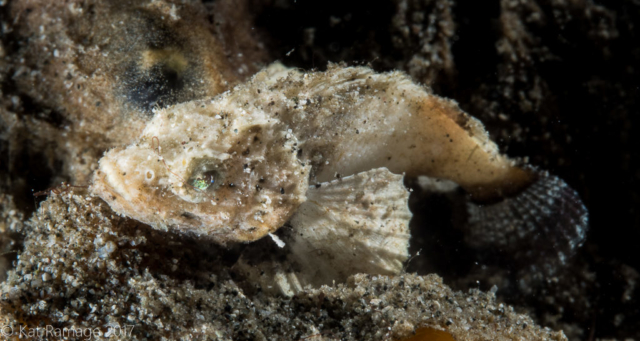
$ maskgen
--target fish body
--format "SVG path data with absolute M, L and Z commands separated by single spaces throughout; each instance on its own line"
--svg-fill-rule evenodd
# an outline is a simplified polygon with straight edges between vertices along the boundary
M 361 67 L 343 68 L 335 66 L 324 73 L 304 73 L 290 72 L 288 78 L 269 86 L 260 85 L 259 79 L 267 75 L 258 75 L 252 84 L 264 95 L 261 102 L 254 103 L 272 117 L 279 117 L 298 137 L 301 159 L 312 164 L 311 181 L 320 183 L 332 180 L 338 175 L 346 176 L 384 166 L 395 173 L 413 177 L 421 175 L 454 181 L 469 192 L 491 197 L 491 192 L 505 190 L 511 186 L 517 189 L 526 185 L 533 178 L 529 173 L 516 166 L 514 162 L 499 153 L 497 146 L 489 138 L 481 122 L 461 111 L 455 102 L 428 93 L 424 87 L 414 83 L 402 72 L 377 74 L 368 68 Z
M 253 241 L 275 231 L 289 220 L 306 199 L 309 186 L 321 186 L 333 180 L 380 168 L 411 177 L 423 175 L 455 182 L 472 197 L 470 226 L 500 225 L 513 232 L 535 220 L 525 221 L 512 205 L 524 205 L 557 218 L 543 229 L 565 228 L 569 233 L 554 233 L 571 240 L 572 249 L 583 240 L 587 221 L 586 210 L 574 190 L 550 191 L 559 195 L 553 198 L 546 197 L 538 191 L 521 201 L 505 200 L 523 193 L 540 182 L 555 184 L 556 177 L 542 176 L 532 168 L 523 167 L 499 152 L 495 143 L 490 140 L 481 122 L 460 110 L 456 103 L 432 94 L 400 72 L 378 74 L 368 68 L 332 66 L 325 72 L 303 73 L 275 64 L 254 76 L 250 81 L 212 99 L 191 101 L 157 111 L 137 142 L 129 147 L 108 151 L 101 161 L 92 188 L 117 211 L 160 229 L 171 229 L 209 237 L 220 243 Z M 491 203 L 502 202 L 501 212 L 488 215 L 480 203 Z M 556 205 L 571 201 L 571 205 Z

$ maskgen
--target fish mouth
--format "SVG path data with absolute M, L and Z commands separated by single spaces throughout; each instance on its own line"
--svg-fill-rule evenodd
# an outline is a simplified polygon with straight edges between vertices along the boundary
M 165 175 L 159 173 L 159 168 L 154 168 L 150 164 L 142 165 L 136 163 L 136 159 L 128 158 L 122 154 L 128 149 L 113 149 L 105 154 L 105 155 L 100 161 L 98 169 L 95 173 L 90 188 L 90 192 L 100 197 L 108 203 L 115 212 L 122 214 L 151 225 L 157 225 L 156 220 L 160 217 L 156 217 L 150 221 L 144 217 L 149 214 L 152 206 L 149 200 L 149 196 L 144 194 L 144 189 L 139 182 L 157 183 L 160 178 Z
M 126 189 L 123 177 L 118 174 L 117 165 L 108 160 L 103 159 L 100 163 L 99 168 L 94 177 L 93 183 L 91 187 L 92 191 L 97 192 L 101 192 L 117 196 L 125 200 L 129 201 L 131 198 Z
M 127 214 L 135 207 L 130 200 L 126 199 L 126 192 L 121 192 L 115 187 L 110 184 L 107 179 L 108 175 L 99 170 L 97 170 L 94 176 L 93 182 L 89 189 L 92 194 L 96 195 L 106 202 L 110 206 L 112 210 L 122 215 Z M 137 218 L 132 216 L 135 220 Z

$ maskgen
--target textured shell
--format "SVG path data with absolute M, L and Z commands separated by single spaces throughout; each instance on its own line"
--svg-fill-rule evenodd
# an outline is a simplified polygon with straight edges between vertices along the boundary
M 508 198 L 491 205 L 479 205 L 472 202 L 468 203 L 469 220 L 465 227 L 465 240 L 468 245 L 478 248 L 499 248 L 514 255 L 517 261 L 530 263 L 545 262 L 538 266 L 548 274 L 552 274 L 566 264 L 568 260 L 585 241 L 588 227 L 588 212 L 576 192 L 561 179 L 546 172 L 537 172 L 537 179 L 527 188 L 516 196 Z
M 296 138 L 276 121 L 268 118 L 259 110 L 246 111 L 233 95 L 225 95 L 215 101 L 192 101 L 159 111 L 145 129 L 137 143 L 126 148 L 110 150 L 101 160 L 99 170 L 95 175 L 92 190 L 109 203 L 114 210 L 163 230 L 172 229 L 209 237 L 220 243 L 255 240 L 283 225 L 304 200 L 309 170 L 296 159 Z M 204 191 L 188 180 L 204 169 L 216 173 L 215 184 Z

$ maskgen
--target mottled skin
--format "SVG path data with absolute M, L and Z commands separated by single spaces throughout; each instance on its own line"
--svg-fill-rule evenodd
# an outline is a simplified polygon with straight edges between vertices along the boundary
M 139 142 L 126 148 L 116 148 L 107 153 L 100 162 L 100 169 L 95 175 L 92 190 L 109 203 L 114 210 L 160 229 L 170 229 L 209 237 L 218 242 L 255 240 L 283 225 L 297 206 L 303 201 L 308 179 L 308 167 L 298 163 L 295 152 L 296 139 L 277 121 L 249 113 L 231 96 L 223 96 L 216 101 L 192 101 L 159 111 L 144 131 Z M 215 183 L 205 189 L 199 188 L 194 181 L 203 170 L 215 173 Z
M 255 76 L 251 81 L 211 100 L 187 102 L 158 112 L 143 133 L 140 142 L 123 150 L 111 150 L 101 161 L 93 189 L 117 211 L 162 229 L 169 228 L 209 236 L 219 242 L 255 240 L 276 230 L 288 220 L 304 200 L 308 183 L 319 183 L 381 167 L 412 177 L 420 175 L 450 180 L 458 184 L 477 200 L 496 200 L 521 192 L 537 179 L 536 173 L 521 168 L 499 152 L 479 121 L 462 112 L 454 102 L 432 95 L 401 72 L 378 74 L 367 68 L 331 66 L 327 72 L 302 74 L 276 64 Z M 221 177 L 216 185 L 204 190 L 195 190 L 191 181 L 202 163 Z M 144 179 L 145 169 L 154 169 L 154 181 Z M 501 225 L 518 227 L 524 222 L 514 219 Z M 158 141 L 163 148 L 157 151 L 152 141 Z M 225 205 L 212 203 L 222 197 Z M 261 188 L 263 180 L 268 186 Z M 230 183 L 242 185 L 229 187 Z M 251 134 L 260 135 L 252 139 Z
M 333 66 L 325 73 L 298 74 L 292 71 L 286 81 L 277 83 L 270 87 L 255 81 L 252 85 L 262 92 L 261 101 L 255 104 L 273 116 L 278 113 L 279 119 L 288 124 L 300 141 L 301 158 L 313 164 L 312 181 L 323 182 L 333 179 L 336 175 L 345 176 L 381 167 L 413 177 L 420 175 L 452 180 L 471 193 L 486 196 L 500 196 L 504 190 L 518 191 L 531 181 L 531 174 L 515 166 L 513 162 L 499 153 L 497 147 L 489 138 L 481 122 L 461 111 L 455 102 L 428 93 L 425 88 L 414 83 L 402 72 L 378 74 L 367 68 L 343 68 Z

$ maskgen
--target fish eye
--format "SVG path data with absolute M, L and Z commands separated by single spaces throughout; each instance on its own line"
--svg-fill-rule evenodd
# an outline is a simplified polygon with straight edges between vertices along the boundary
M 215 188 L 216 183 L 220 181 L 219 177 L 220 177 L 218 172 L 214 170 L 207 170 L 205 171 L 199 172 L 194 175 L 186 182 L 191 186 L 200 191 L 204 191 L 210 189 Z

